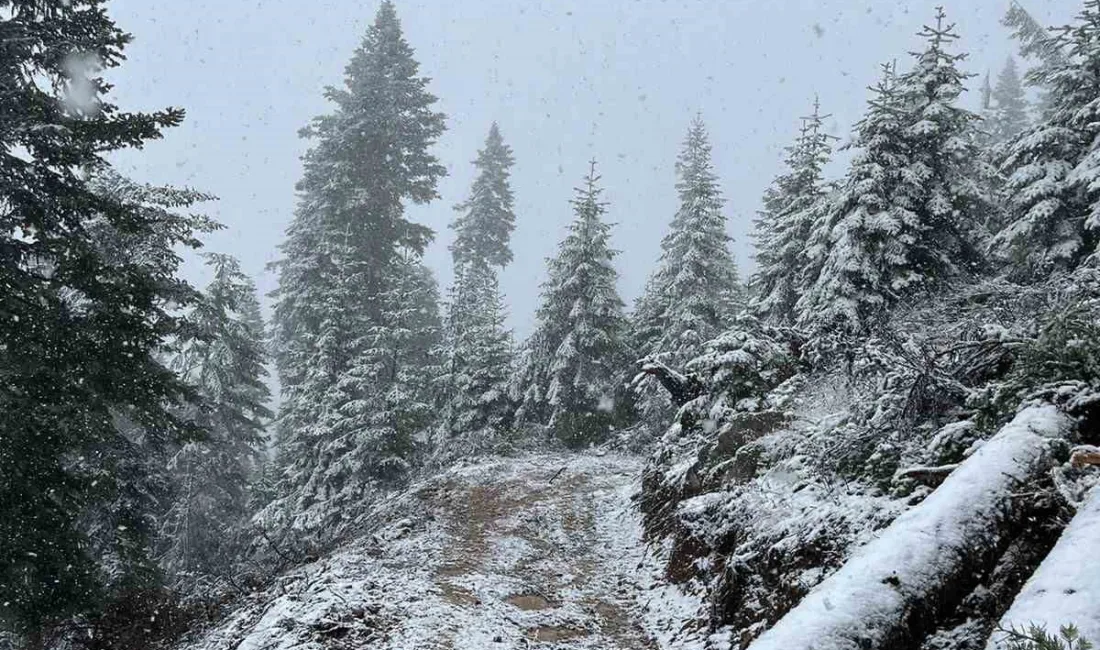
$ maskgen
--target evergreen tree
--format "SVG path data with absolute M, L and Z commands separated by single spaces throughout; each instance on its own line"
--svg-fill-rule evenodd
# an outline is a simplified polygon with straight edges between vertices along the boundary
M 202 224 L 175 211 L 203 197 L 192 192 L 163 190 L 117 196 L 97 190 L 92 179 L 107 172 L 106 154 L 159 138 L 161 129 L 179 124 L 184 112 L 127 113 L 107 101 L 102 69 L 118 67 L 130 37 L 119 29 L 97 0 L 74 0 L 64 3 L 3 3 L 0 37 L 5 53 L 0 59 L 0 204 L 0 367 L 5 375 L 0 392 L 0 581 L 0 628 L 23 635 L 30 646 L 40 645 L 44 628 L 69 616 L 90 613 L 126 589 L 149 585 L 148 518 L 152 511 L 151 481 L 135 452 L 139 444 L 153 448 L 195 433 L 167 407 L 189 397 L 187 389 L 154 356 L 179 327 L 174 308 L 191 302 L 194 290 L 175 276 L 179 262 L 175 246 L 197 246 L 193 231 Z M 122 420 L 138 423 L 146 432 L 141 439 L 128 438 Z
M 448 399 L 444 418 L 448 439 L 441 441 L 441 455 L 445 457 L 461 456 L 497 448 L 503 441 L 503 435 L 510 426 L 514 408 L 509 392 L 512 370 L 512 335 L 504 328 L 505 310 L 494 271 L 483 263 L 471 261 L 461 269 L 452 288 L 447 329 L 448 351 Z
M 1044 118 L 1011 143 L 1000 167 L 1007 178 L 1003 192 L 1007 200 L 1007 226 L 994 237 L 993 249 L 1001 259 L 1011 263 L 1013 272 L 1021 276 L 1039 277 L 1055 269 L 1073 267 L 1086 256 L 1094 252 L 1100 228 L 1100 182 L 1100 148 L 1096 145 L 1100 131 L 1100 113 L 1094 99 L 1100 95 L 1100 76 L 1096 72 L 1100 63 L 1100 2 L 1088 1 L 1076 21 L 1059 41 L 1059 56 L 1052 58 L 1048 65 L 1028 72 L 1029 81 L 1047 89 L 1048 107 Z
M 662 252 L 656 268 L 635 308 L 633 344 L 639 356 L 660 355 L 677 364 L 696 354 L 703 343 L 721 331 L 723 323 L 739 305 L 741 290 L 736 265 L 729 250 L 730 237 L 726 232 L 726 220 L 722 212 L 723 200 L 711 159 L 711 149 L 703 121 L 697 117 L 692 123 L 676 165 L 677 183 L 680 205 L 661 244 Z
M 795 144 L 787 149 L 786 170 L 766 191 L 763 201 L 764 207 L 756 222 L 756 251 L 757 271 L 752 280 L 753 297 L 752 306 L 754 312 L 777 324 L 791 324 L 795 318 L 795 304 L 805 289 L 805 262 L 803 253 L 814 224 L 826 206 L 827 189 L 823 176 L 823 168 L 829 161 L 832 137 L 824 132 L 822 127 L 825 116 L 820 114 L 819 105 L 815 98 L 813 114 L 802 119 L 801 131 Z
M 815 283 L 798 303 L 799 322 L 820 332 L 844 335 L 871 328 L 883 310 L 903 298 L 933 288 L 954 277 L 973 272 L 981 260 L 976 250 L 982 236 L 980 225 L 989 219 L 990 203 L 983 188 L 986 176 L 975 150 L 975 126 L 978 116 L 956 105 L 965 76 L 955 66 L 965 55 L 952 55 L 944 48 L 957 38 L 940 9 L 935 27 L 926 26 L 921 34 L 927 41 L 926 49 L 916 54 L 915 68 L 897 78 L 888 70 L 857 129 L 853 144 L 860 149 L 826 219 L 819 222 L 808 257 L 822 264 Z
M 1028 126 L 1027 103 L 1025 92 L 1014 59 L 1010 56 L 997 79 L 996 85 L 991 92 L 992 102 L 985 114 L 983 129 L 988 135 L 991 143 L 995 145 L 1007 142 L 1016 136 Z
M 441 345 L 441 321 L 438 310 L 439 295 L 435 279 L 416 254 L 409 253 L 390 266 L 384 284 L 388 288 L 377 296 L 386 321 L 364 330 L 351 346 L 357 351 L 349 364 L 320 397 L 319 419 L 308 431 L 314 446 L 290 458 L 290 473 L 303 487 L 292 492 L 288 506 L 299 527 L 336 533 L 340 523 L 351 520 L 375 491 L 404 478 L 418 458 L 437 410 L 437 378 L 442 374 Z
M 509 427 L 514 406 L 509 394 L 512 348 L 511 335 L 504 327 L 505 314 L 494 267 L 507 265 L 513 258 L 509 242 L 514 225 L 513 196 L 509 182 L 510 169 L 514 161 L 509 147 L 503 142 L 495 122 L 491 127 L 485 146 L 473 163 L 478 172 L 467 200 L 455 207 L 461 213 L 450 226 L 457 232 L 452 249 L 456 277 L 451 292 L 447 322 L 447 400 L 444 415 L 445 439 L 440 441 L 439 456 L 446 458 L 489 450 L 498 446 L 505 429 Z
M 657 265 L 634 309 L 631 335 L 633 351 L 637 358 L 652 358 L 673 366 L 680 366 L 700 352 L 704 343 L 720 333 L 740 304 L 742 295 L 737 269 L 729 248 L 730 238 L 726 231 L 726 219 L 722 212 L 723 200 L 713 165 L 708 135 L 701 118 L 697 116 L 692 123 L 676 163 L 677 189 L 680 205 L 661 244 L 662 253 Z M 650 383 L 641 390 L 640 403 L 643 419 L 655 426 L 666 425 L 671 406 L 665 392 Z
M 380 347 L 405 345 L 408 305 L 394 292 L 412 282 L 420 298 L 434 293 L 434 282 L 420 268 L 418 258 L 434 233 L 404 217 L 404 202 L 424 203 L 437 197 L 436 184 L 445 171 L 429 150 L 444 129 L 444 116 L 431 108 L 437 99 L 427 91 L 428 78 L 420 77 L 412 49 L 403 38 L 393 3 L 386 0 L 346 69 L 344 87 L 327 89 L 326 95 L 336 106 L 333 113 L 315 119 L 302 133 L 317 143 L 305 157 L 297 210 L 282 248 L 284 256 L 276 265 L 280 278 L 274 315 L 276 360 L 284 395 L 278 430 L 279 459 L 286 470 L 280 491 L 290 498 L 284 505 L 302 508 L 322 501 L 330 492 L 348 493 L 343 482 L 350 459 L 342 458 L 354 437 L 373 437 L 386 427 L 372 425 L 371 434 L 348 431 L 343 414 L 364 406 L 356 422 L 363 422 L 366 406 L 375 395 L 394 399 L 406 389 L 398 385 L 408 373 L 419 373 L 421 368 L 393 366 L 394 360 L 415 365 L 424 360 L 401 349 Z M 369 464 L 390 479 L 395 468 L 410 459 L 405 440 L 386 441 L 400 461 Z M 412 309 L 438 312 L 438 306 L 416 303 Z
M 510 236 L 514 229 L 515 217 L 513 209 L 514 198 L 509 182 L 510 170 L 514 162 L 511 148 L 504 143 L 495 121 L 491 127 L 483 149 L 478 152 L 477 158 L 473 163 L 478 172 L 467 200 L 457 205 L 456 209 L 462 214 L 450 225 L 457 235 L 451 249 L 456 270 L 468 262 L 503 267 L 512 261 L 512 252 L 509 245 Z
M 1052 70 L 1065 67 L 1068 63 L 1068 59 L 1062 48 L 1061 40 L 1032 16 L 1017 0 L 1012 0 L 1001 24 L 1012 29 L 1012 37 L 1020 43 L 1020 54 L 1034 63 L 1026 78 L 1026 82 L 1038 90 L 1037 113 L 1040 118 L 1048 117 L 1050 102 L 1045 85 L 1045 80 Z
M 575 218 L 555 257 L 549 260 L 549 277 L 544 284 L 525 375 L 540 385 L 524 386 L 525 401 L 521 411 L 527 419 L 543 418 L 551 433 L 570 446 L 581 446 L 605 439 L 615 420 L 621 389 L 621 365 L 625 356 L 624 341 L 627 324 L 623 311 L 624 306 L 616 290 L 617 274 L 612 263 L 615 252 L 609 247 L 610 225 L 601 220 L 607 205 L 600 201 L 599 179 L 593 161 L 583 187 L 577 189 L 573 204 Z
M 902 169 L 908 162 L 902 138 L 902 110 L 894 67 L 888 64 L 883 66 L 883 77 L 872 89 L 873 97 L 868 102 L 867 112 L 857 125 L 850 147 L 857 148 L 844 181 L 833 200 L 828 213 L 814 223 L 806 253 L 810 283 L 796 304 L 799 325 L 823 331 L 836 328 L 840 334 L 849 331 L 882 308 L 889 288 L 878 260 L 894 259 L 901 263 L 905 261 L 894 235 L 898 230 L 891 200 Z
M 271 398 L 264 380 L 266 376 L 263 325 L 253 283 L 240 269 L 236 260 L 228 255 L 211 254 L 206 257 L 214 276 L 197 305 L 188 314 L 187 321 L 194 334 L 183 346 L 174 363 L 175 369 L 203 398 L 203 406 L 190 409 L 186 416 L 201 423 L 208 433 L 204 439 L 183 445 L 171 459 L 172 480 L 176 493 L 173 505 L 161 522 L 161 565 L 182 584 L 194 586 L 189 576 L 221 575 L 230 568 L 230 562 L 241 541 L 239 533 L 249 513 L 250 481 L 262 462 L 264 424 L 272 415 L 264 404 Z

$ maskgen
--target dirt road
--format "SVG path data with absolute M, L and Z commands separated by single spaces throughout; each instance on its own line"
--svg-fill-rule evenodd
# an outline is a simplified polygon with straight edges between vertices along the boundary
M 638 650 L 666 647 L 687 648 L 695 644 L 659 642 L 692 617 L 699 603 L 669 587 L 659 586 L 640 539 L 640 522 L 629 501 L 640 469 L 637 459 L 619 456 L 543 455 L 489 462 L 449 471 L 402 496 L 386 526 L 327 558 L 284 577 L 275 593 L 259 594 L 217 629 L 187 647 L 195 649 L 272 650 L 336 648 L 376 648 L 380 650 L 473 650 L 535 648 Z

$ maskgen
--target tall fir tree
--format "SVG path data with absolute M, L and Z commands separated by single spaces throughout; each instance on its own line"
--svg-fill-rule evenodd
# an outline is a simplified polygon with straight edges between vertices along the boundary
M 467 199 L 454 208 L 461 213 L 450 226 L 457 234 L 451 247 L 455 268 L 460 268 L 467 263 L 477 263 L 487 266 L 503 267 L 512 262 L 513 256 L 510 246 L 510 238 L 515 226 L 514 199 L 510 184 L 510 171 L 515 161 L 511 149 L 503 140 L 496 122 L 491 125 L 483 150 L 479 150 L 477 158 L 473 163 L 478 173 Z
M 996 146 L 1008 142 L 1028 127 L 1028 103 L 1020 75 L 1014 58 L 1009 57 L 997 78 L 996 84 L 990 91 L 990 103 L 983 116 L 984 121 L 982 129 L 987 135 L 989 143 Z
M 636 358 L 649 358 L 678 367 L 701 352 L 704 343 L 719 334 L 741 304 L 743 293 L 735 263 L 729 247 L 731 239 L 726 230 L 727 221 L 722 211 L 724 201 L 714 169 L 708 133 L 700 115 L 692 121 L 676 163 L 676 188 L 680 204 L 661 243 L 662 252 L 657 265 L 634 309 L 631 327 L 631 345 Z M 644 420 L 658 426 L 666 424 L 671 406 L 664 391 L 652 385 L 644 385 L 639 396 L 639 406 Z
M 439 440 L 437 452 L 440 458 L 451 458 L 500 448 L 510 427 L 514 406 L 509 393 L 512 365 L 512 335 L 504 328 L 505 312 L 496 274 L 496 267 L 502 268 L 512 261 L 510 238 L 515 224 L 514 201 L 509 178 L 514 161 L 511 149 L 503 141 L 497 124 L 493 122 L 483 148 L 473 163 L 478 173 L 471 188 L 469 198 L 455 207 L 459 215 L 450 226 L 457 233 L 452 249 L 455 277 L 450 296 L 446 327 L 446 399 L 443 421 L 444 436 Z
M 1033 69 L 1028 74 L 1029 81 L 1046 89 L 1048 102 L 1045 116 L 1011 143 L 1001 163 L 1001 170 L 1007 178 L 1003 190 L 1007 205 L 1006 225 L 993 239 L 993 252 L 1008 265 L 1011 272 L 1022 277 L 1040 277 L 1054 270 L 1071 268 L 1096 250 L 1100 235 L 1100 150 L 1096 142 L 1100 132 L 1100 112 L 1095 101 L 1100 92 L 1100 2 L 1089 0 L 1075 21 L 1057 41 L 1058 55 L 1049 58 L 1047 65 Z
M 888 70 L 857 129 L 853 144 L 860 149 L 826 219 L 820 220 L 808 251 L 809 267 L 821 266 L 813 285 L 797 304 L 800 323 L 821 333 L 844 335 L 872 329 L 886 308 L 907 297 L 933 289 L 952 278 L 977 271 L 983 224 L 990 218 L 991 202 L 985 187 L 989 173 L 981 166 L 975 143 L 977 115 L 956 105 L 965 77 L 956 66 L 965 55 L 950 54 L 945 48 L 957 38 L 940 8 L 935 27 L 926 26 L 921 33 L 928 45 L 917 54 L 913 69 L 897 77 Z
M 279 458 L 286 471 L 280 491 L 289 499 L 284 505 L 303 511 L 334 493 L 346 494 L 354 489 L 342 483 L 350 447 L 345 443 L 360 434 L 348 431 L 341 414 L 379 397 L 402 394 L 401 379 L 421 368 L 395 366 L 382 360 L 400 359 L 402 363 L 417 364 L 425 360 L 381 345 L 402 345 L 406 316 L 404 303 L 394 299 L 394 288 L 414 281 L 421 296 L 433 293 L 417 261 L 433 231 L 405 218 L 404 202 L 423 203 L 437 198 L 436 183 L 446 170 L 429 151 L 444 129 L 444 115 L 433 110 L 435 101 L 404 37 L 392 2 L 386 0 L 346 69 L 343 88 L 328 88 L 325 96 L 337 106 L 333 113 L 315 119 L 302 133 L 317 142 L 304 158 L 304 175 L 298 185 L 299 203 L 276 267 L 280 279 L 273 321 L 277 366 L 284 393 L 278 421 Z M 403 450 L 388 461 L 370 465 L 388 479 L 409 459 L 404 439 L 379 445 Z M 386 428 L 378 426 L 361 435 L 371 437 Z
M 722 212 L 723 200 L 713 165 L 707 131 L 700 117 L 695 117 L 676 162 L 677 188 L 680 204 L 661 243 L 662 253 L 656 270 L 648 280 L 645 291 L 636 304 L 632 338 L 635 351 L 640 355 L 663 355 L 675 363 L 681 363 L 697 353 L 704 342 L 721 331 L 723 323 L 739 305 L 742 294 L 737 268 L 729 248 L 731 238 L 726 231 L 726 219 Z
M 804 252 L 815 222 L 828 207 L 827 198 L 829 190 L 824 178 L 823 168 L 829 162 L 833 137 L 824 131 L 823 122 L 828 116 L 821 114 L 819 104 L 815 97 L 813 114 L 803 117 L 799 135 L 795 143 L 787 149 L 786 171 L 775 180 L 765 193 L 763 207 L 755 223 L 757 270 L 751 281 L 753 311 L 773 324 L 792 324 L 796 318 L 795 306 L 806 287 Z
M 524 377 L 530 384 L 523 387 L 524 402 L 520 408 L 521 417 L 547 426 L 552 434 L 569 446 L 578 447 L 606 439 L 619 414 L 627 325 L 623 303 L 616 289 L 618 276 L 612 262 L 616 252 L 610 248 L 610 225 L 603 220 L 607 204 L 601 201 L 594 160 L 588 174 L 572 202 L 575 217 L 555 256 L 549 260 L 548 279 L 543 285 L 540 305 L 536 314 L 537 323 L 527 355 Z
M 93 179 L 109 173 L 105 155 L 159 138 L 162 129 L 180 124 L 182 110 L 131 114 L 108 102 L 103 70 L 118 67 L 131 37 L 116 26 L 99 0 L 73 0 L 64 3 L 4 2 L 0 26 L 0 106 L 4 127 L 0 129 L 0 354 L 4 377 L 0 391 L 0 576 L 0 629 L 20 634 L 31 648 L 41 646 L 46 627 L 72 616 L 91 614 L 127 590 L 151 585 L 148 539 L 153 502 L 141 452 L 166 446 L 194 433 L 168 406 L 190 397 L 184 385 L 154 356 L 180 328 L 176 309 L 193 301 L 194 289 L 178 278 L 178 247 L 197 247 L 194 230 L 201 224 L 177 211 L 204 197 L 191 192 L 129 187 L 125 195 L 100 190 Z
M 192 333 L 172 364 L 184 380 L 196 389 L 204 404 L 190 409 L 185 416 L 200 422 L 208 433 L 204 439 L 185 444 L 173 456 L 170 464 L 174 494 L 173 504 L 161 521 L 160 560 L 167 573 L 185 588 L 194 588 L 202 576 L 226 576 L 236 552 L 243 548 L 242 528 L 249 514 L 251 480 L 264 461 L 264 426 L 272 415 L 266 405 L 270 398 L 266 377 L 264 328 L 253 282 L 241 271 L 237 260 L 225 254 L 206 255 L 213 277 L 198 303 L 185 318 Z

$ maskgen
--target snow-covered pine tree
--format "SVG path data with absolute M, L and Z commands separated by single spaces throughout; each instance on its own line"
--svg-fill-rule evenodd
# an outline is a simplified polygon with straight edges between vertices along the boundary
M 477 173 L 468 199 L 455 207 L 460 214 L 450 226 L 456 231 L 456 240 L 451 247 L 454 263 L 454 283 L 451 289 L 446 327 L 446 402 L 444 410 L 443 429 L 436 452 L 440 458 L 451 458 L 498 448 L 506 428 L 510 426 L 515 407 L 509 393 L 512 367 L 512 334 L 504 328 L 505 312 L 494 267 L 503 267 L 513 260 L 509 242 L 514 225 L 513 196 L 509 181 L 510 169 L 514 162 L 511 150 L 503 141 L 497 125 L 493 123 L 483 148 L 474 163 Z
M 438 406 L 438 378 L 442 372 L 439 302 L 437 282 L 417 254 L 407 253 L 388 267 L 384 282 L 385 290 L 377 296 L 385 320 L 364 330 L 351 345 L 356 355 L 321 396 L 320 417 L 312 429 L 315 450 L 302 450 L 303 461 L 288 466 L 303 487 L 292 492 L 289 510 L 297 527 L 339 536 L 342 524 L 352 520 L 375 492 L 405 478 L 409 469 L 417 463 Z M 345 282 L 354 286 L 356 276 L 352 273 Z
M 505 311 L 495 272 L 482 261 L 470 260 L 460 267 L 451 292 L 446 330 L 447 336 L 447 400 L 444 415 L 446 437 L 439 441 L 439 455 L 445 458 L 462 456 L 498 449 L 504 443 L 516 408 L 509 394 L 513 365 L 513 347 L 511 333 L 504 327 Z
M 287 470 L 281 489 L 292 509 L 319 502 L 330 489 L 322 478 L 340 473 L 330 465 L 348 465 L 340 456 L 348 450 L 336 441 L 352 439 L 332 426 L 348 403 L 362 403 L 369 395 L 337 386 L 353 368 L 359 368 L 359 387 L 371 383 L 371 394 L 388 395 L 401 392 L 394 383 L 408 369 L 389 367 L 389 372 L 369 379 L 363 368 L 368 357 L 413 359 L 390 350 L 373 347 L 395 339 L 381 330 L 399 325 L 403 315 L 395 311 L 402 303 L 393 301 L 394 281 L 408 282 L 409 264 L 405 257 L 417 258 L 434 234 L 426 227 L 409 221 L 404 214 L 404 202 L 424 203 L 437 197 L 437 181 L 446 171 L 429 150 L 444 129 L 444 115 L 431 110 L 437 98 L 427 91 L 428 78 L 420 76 L 412 49 L 405 40 L 392 2 L 385 0 L 345 72 L 344 87 L 327 89 L 326 96 L 337 106 L 331 114 L 316 118 L 302 133 L 317 143 L 305 156 L 297 209 L 277 264 L 280 282 L 273 321 L 276 360 L 284 396 L 278 424 L 279 458 Z
M 1021 277 L 1041 277 L 1056 269 L 1071 268 L 1093 252 L 1100 237 L 1100 150 L 1096 143 L 1100 132 L 1100 112 L 1094 99 L 1100 94 L 1100 78 L 1094 72 L 1100 64 L 1100 2 L 1089 0 L 1073 24 L 1058 41 L 1062 49 L 1047 64 L 1028 72 L 1028 81 L 1047 90 L 1047 110 L 1035 125 L 1025 131 L 1009 146 L 1001 166 L 1007 180 L 1003 189 L 1007 205 L 1006 226 L 993 239 L 993 251 L 1003 260 L 1010 263 L 1012 272 Z
M 496 122 L 491 125 L 483 150 L 479 150 L 477 158 L 473 163 L 478 173 L 467 200 L 454 207 L 460 214 L 449 226 L 456 231 L 455 241 L 450 248 L 456 270 L 468 262 L 474 262 L 489 266 L 504 267 L 513 260 L 509 242 L 515 224 L 514 201 L 509 179 L 514 160 L 511 149 L 503 140 Z
M 271 414 L 265 405 L 270 396 L 266 383 L 264 328 L 253 282 L 241 270 L 236 259 L 224 254 L 207 254 L 206 259 L 213 278 L 186 318 L 191 334 L 172 363 L 182 378 L 197 390 L 204 403 L 188 410 L 185 416 L 200 423 L 208 433 L 202 440 L 185 444 L 171 457 L 170 468 L 174 492 L 173 504 L 161 520 L 159 561 L 171 578 L 186 589 L 193 588 L 199 577 L 225 575 L 241 542 L 240 531 L 249 513 L 250 481 L 263 462 L 263 429 Z
M 130 37 L 116 26 L 99 0 L 72 0 L 64 3 L 4 2 L 0 62 L 0 205 L 0 365 L 4 375 L 0 395 L 0 630 L 17 633 L 30 648 L 41 648 L 46 627 L 75 615 L 88 614 L 125 595 L 118 590 L 151 586 L 147 540 L 152 502 L 139 497 L 149 488 L 145 465 L 135 455 L 140 443 L 169 444 L 194 432 L 169 409 L 189 392 L 155 356 L 180 326 L 174 307 L 190 305 L 195 290 L 176 276 L 180 259 L 176 247 L 195 247 L 196 220 L 176 212 L 202 197 L 191 192 L 159 191 L 161 201 L 100 193 L 90 180 L 107 169 L 106 154 L 158 138 L 162 130 L 181 123 L 183 110 L 132 114 L 109 102 L 103 70 L 119 66 Z M 141 440 L 128 439 L 118 424 L 125 417 L 152 432 Z
M 1014 57 L 1009 57 L 998 76 L 996 84 L 990 95 L 992 102 L 984 117 L 985 121 L 982 128 L 988 134 L 992 144 L 996 145 L 1007 142 L 1023 131 L 1028 125 L 1028 103 L 1019 72 Z
M 979 161 L 974 140 L 978 116 L 956 105 L 965 77 L 956 66 L 965 55 L 949 54 L 945 47 L 957 38 L 941 9 L 937 13 L 935 27 L 926 26 L 920 35 L 928 42 L 911 71 L 897 77 L 888 69 L 857 128 L 852 145 L 859 148 L 827 219 L 819 221 L 808 258 L 822 260 L 815 283 L 798 302 L 799 323 L 829 338 L 870 330 L 887 307 L 916 292 L 931 290 L 954 277 L 973 272 L 981 261 L 977 251 L 982 236 L 981 229 L 991 210 L 984 182 L 990 175 Z
M 878 261 L 889 256 L 904 261 L 900 251 L 889 249 L 897 242 L 891 235 L 897 231 L 891 198 L 902 167 L 909 163 L 902 136 L 902 111 L 893 64 L 884 64 L 881 80 L 871 89 L 873 95 L 848 147 L 857 149 L 844 180 L 833 200 L 829 212 L 814 222 L 804 256 L 807 263 L 808 282 L 796 305 L 799 325 L 821 333 L 833 331 L 838 337 L 851 333 L 883 308 L 889 288 L 884 283 Z
M 730 251 L 725 217 L 722 211 L 724 201 L 713 166 L 709 137 L 701 116 L 695 116 L 676 161 L 676 187 L 680 204 L 661 243 L 662 252 L 657 265 L 635 307 L 631 325 L 631 352 L 637 358 L 651 358 L 672 366 L 680 366 L 701 352 L 703 344 L 721 332 L 728 321 L 742 305 L 743 295 L 736 264 Z M 665 426 L 670 408 L 666 392 L 648 383 L 641 391 L 639 405 L 644 419 Z
M 1045 85 L 1045 79 L 1052 70 L 1066 66 L 1069 62 L 1058 35 L 1053 33 L 1032 16 L 1020 2 L 1012 0 L 1001 23 L 1012 30 L 1012 37 L 1020 43 L 1020 54 L 1033 63 L 1025 77 L 1025 82 L 1038 90 L 1036 111 L 1038 119 L 1045 119 L 1049 114 L 1050 102 Z
M 607 204 L 601 201 L 594 160 L 582 187 L 575 189 L 576 196 L 572 201 L 575 217 L 555 256 L 549 260 L 547 281 L 543 285 L 535 332 L 532 336 L 535 345 L 528 350 L 526 376 L 542 385 L 523 387 L 524 403 L 520 409 L 525 418 L 546 417 L 538 424 L 546 424 L 552 434 L 569 446 L 577 447 L 605 440 L 619 413 L 627 326 L 623 303 L 616 290 L 617 274 L 612 262 L 616 253 L 609 245 L 610 225 L 602 220 Z
M 815 98 L 812 114 L 802 118 L 800 133 L 795 143 L 787 148 L 786 171 L 775 179 L 764 195 L 763 206 L 755 223 L 756 253 L 757 270 L 750 282 L 753 296 L 751 307 L 756 314 L 773 324 L 792 324 L 796 316 L 794 308 L 806 285 L 804 252 L 815 222 L 828 207 L 827 198 L 829 189 L 824 180 L 823 169 L 830 159 L 832 137 L 823 130 L 823 121 L 828 115 L 821 115 L 819 101 Z
M 909 205 L 901 195 L 900 207 L 913 212 L 918 221 L 912 225 L 917 235 L 916 243 L 907 253 L 912 267 L 922 276 L 910 287 L 905 279 L 899 287 L 897 275 L 893 284 L 902 294 L 935 286 L 953 277 L 971 275 L 984 264 L 981 251 L 990 235 L 984 227 L 994 212 L 991 180 L 996 174 L 980 157 L 976 141 L 981 119 L 978 115 L 958 105 L 969 75 L 958 69 L 959 63 L 967 58 L 966 53 L 952 54 L 947 49 L 959 38 L 941 7 L 937 9 L 935 27 L 925 26 L 919 35 L 927 40 L 926 50 L 915 55 L 915 67 L 901 78 L 899 88 L 909 119 L 904 133 L 912 153 L 912 164 L 903 174 L 903 188 L 911 181 L 915 192 Z

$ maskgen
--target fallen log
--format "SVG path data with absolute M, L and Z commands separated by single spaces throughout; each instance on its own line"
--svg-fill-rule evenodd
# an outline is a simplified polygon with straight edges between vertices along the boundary
M 642 378 L 646 376 L 652 376 L 656 378 L 664 389 L 669 393 L 671 400 L 675 406 L 679 407 L 703 394 L 705 387 L 695 376 L 685 375 L 670 368 L 661 362 L 653 360 L 641 360 L 641 370 L 631 383 L 635 386 L 639 384 Z
M 875 539 L 855 551 L 850 559 L 835 573 L 810 592 L 791 611 L 750 645 L 750 650 L 865 650 L 917 648 L 923 636 L 932 630 L 938 617 L 945 615 L 974 584 L 977 567 L 993 560 L 1006 531 L 1013 525 L 1012 495 L 1021 484 L 1039 476 L 1051 465 L 1048 452 L 1050 440 L 1067 435 L 1073 421 L 1050 404 L 1026 408 L 964 462 L 923 502 L 901 515 Z
M 1047 633 L 1057 635 L 1063 625 L 1075 625 L 1083 638 L 1095 644 L 1100 643 L 1100 563 L 1096 562 L 1097 545 L 1100 540 L 1100 487 L 1096 487 L 1064 531 L 1055 546 L 1027 581 L 998 625 L 1001 630 L 1027 630 L 1032 624 L 1044 628 Z M 986 650 L 1003 650 L 1008 647 L 1009 633 L 997 630 L 990 639 Z

